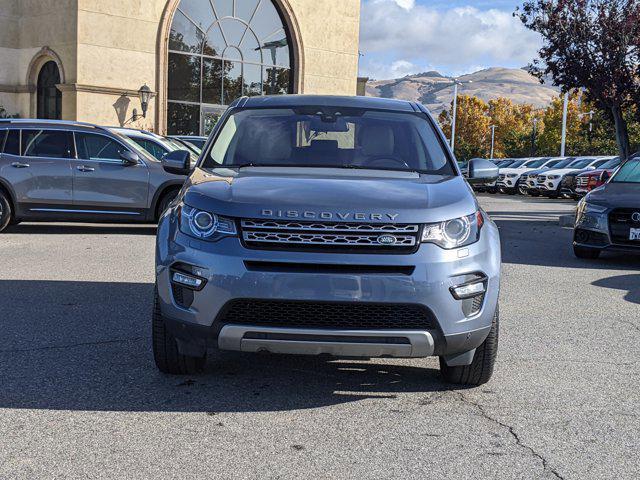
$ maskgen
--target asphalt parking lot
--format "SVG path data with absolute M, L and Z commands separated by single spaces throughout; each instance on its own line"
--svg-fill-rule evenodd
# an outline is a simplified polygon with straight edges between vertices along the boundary
M 640 380 L 640 257 L 605 255 L 597 261 L 576 260 L 571 251 L 571 230 L 558 226 L 557 216 L 571 212 L 576 203 L 485 195 L 480 200 L 502 230 L 504 268 L 500 348 L 496 372 L 490 384 L 474 389 L 451 389 L 440 381 L 436 359 L 351 361 L 293 357 L 222 355 L 208 365 L 206 374 L 190 377 L 163 376 L 155 370 L 150 351 L 150 316 L 153 287 L 154 228 L 150 226 L 17 225 L 0 237 L 0 315 L 3 341 L 0 347 L 0 478 L 417 478 L 566 478 L 638 478 Z

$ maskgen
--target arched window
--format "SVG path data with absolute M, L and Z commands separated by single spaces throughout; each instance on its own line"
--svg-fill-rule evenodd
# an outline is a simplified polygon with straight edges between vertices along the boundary
M 207 134 L 225 107 L 240 96 L 290 93 L 292 89 L 290 38 L 284 23 L 272 0 L 182 0 L 175 14 L 171 28 L 169 42 L 168 77 L 168 134 Z
M 42 119 L 61 119 L 62 109 L 62 93 L 57 89 L 56 85 L 61 83 L 60 71 L 55 61 L 48 61 L 43 66 L 38 74 L 37 85 L 37 118 Z

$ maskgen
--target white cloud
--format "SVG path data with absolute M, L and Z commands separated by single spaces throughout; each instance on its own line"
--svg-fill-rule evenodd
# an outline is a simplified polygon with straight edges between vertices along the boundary
M 397 5 L 406 10 L 409 10 L 415 7 L 415 0 L 393 0 L 395 1 Z
M 390 63 L 375 60 L 364 61 L 362 66 L 366 69 L 368 77 L 378 80 L 399 78 L 421 71 L 426 71 L 432 69 L 428 66 L 422 66 L 406 60 L 396 60 Z
M 434 65 L 444 73 L 467 72 L 475 65 L 508 66 L 524 66 L 535 57 L 540 44 L 538 35 L 525 29 L 517 19 L 508 11 L 494 9 L 482 10 L 471 6 L 445 9 L 436 9 L 417 4 L 412 0 L 364 0 L 362 8 L 360 49 L 370 58 L 363 61 L 363 74 L 372 75 L 375 62 L 381 63 L 383 59 L 388 61 L 387 74 L 394 70 L 393 62 L 398 59 L 416 65 Z M 378 67 L 377 78 L 383 78 L 382 73 Z

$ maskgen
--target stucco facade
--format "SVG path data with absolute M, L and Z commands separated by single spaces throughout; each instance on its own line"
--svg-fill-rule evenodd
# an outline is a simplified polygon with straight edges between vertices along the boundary
M 62 118 L 108 125 L 123 125 L 165 132 L 167 123 L 168 43 L 172 21 L 181 0 L 0 0 L 0 104 L 11 114 L 15 113 L 22 117 L 35 117 L 37 97 L 36 87 L 39 71 L 46 62 L 54 60 L 60 69 L 60 83 L 56 86 L 62 93 Z M 273 1 L 289 32 L 291 57 L 291 90 L 295 93 L 356 94 L 357 77 L 360 0 L 261 0 Z M 139 88 L 146 83 L 154 93 L 145 119 L 130 121 L 134 108 L 140 114 Z

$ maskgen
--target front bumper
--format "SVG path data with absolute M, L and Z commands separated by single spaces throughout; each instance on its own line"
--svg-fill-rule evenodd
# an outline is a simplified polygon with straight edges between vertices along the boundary
M 372 357 L 379 356 L 404 357 L 450 356 L 470 351 L 479 346 L 488 335 L 497 306 L 500 286 L 500 242 L 497 227 L 488 219 L 484 225 L 480 241 L 471 246 L 455 250 L 445 250 L 431 244 L 423 244 L 414 255 L 349 254 L 254 250 L 245 248 L 236 237 L 228 237 L 214 243 L 201 241 L 184 235 L 178 230 L 172 215 L 164 215 L 158 227 L 156 258 L 156 276 L 160 307 L 170 330 L 178 338 L 181 351 L 199 353 L 208 347 L 251 352 L 263 351 L 299 354 L 330 354 L 340 356 Z M 390 328 L 354 329 L 287 327 L 252 324 L 231 324 L 218 320 L 226 305 L 237 299 L 262 299 L 272 301 L 390 304 L 407 304 L 424 306 L 436 321 L 433 328 L 424 329 Z M 361 273 L 319 273 L 254 268 L 262 262 L 281 265 L 333 265 L 395 267 L 412 267 L 411 274 Z M 471 316 L 465 316 L 460 301 L 454 298 L 449 289 L 459 283 L 461 277 L 470 274 L 480 274 L 486 277 L 486 292 L 480 310 Z M 195 292 L 187 309 L 176 301 L 171 284 L 171 270 L 176 264 L 189 266 L 207 281 L 202 290 Z
M 550 180 L 548 179 L 543 182 L 537 182 L 537 189 L 542 193 L 560 193 L 561 179 Z

